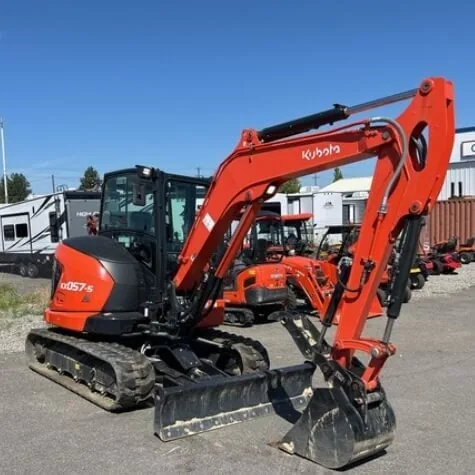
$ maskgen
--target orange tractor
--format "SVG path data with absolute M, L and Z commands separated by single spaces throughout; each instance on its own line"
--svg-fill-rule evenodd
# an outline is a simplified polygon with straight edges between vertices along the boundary
M 449 163 L 455 135 L 453 84 L 443 78 L 430 77 L 415 89 L 352 107 L 337 105 L 328 110 L 259 130 L 243 129 L 234 150 L 219 166 L 210 183 L 194 177 L 185 177 L 142 166 L 104 175 L 98 235 L 65 239 L 56 249 L 50 302 L 43 315 L 47 326 L 30 330 L 24 343 L 29 368 L 107 411 L 130 411 L 148 404 L 154 404 L 154 433 L 165 442 L 271 415 L 300 416 L 274 446 L 329 468 L 342 468 L 385 451 L 395 439 L 396 417 L 380 378 L 385 364 L 397 350 L 390 338 L 400 310 L 423 219 L 437 201 Z M 267 349 L 257 340 L 219 331 L 224 319 L 223 283 L 261 206 L 288 180 L 363 160 L 377 156 L 369 198 L 351 264 L 345 260 L 340 264 L 339 277 L 323 319 L 309 319 L 304 312 L 280 311 L 281 331 L 287 330 L 305 359 L 301 364 L 271 369 Z M 363 330 L 397 236 L 405 229 L 406 235 L 387 311 L 387 322 L 382 335 L 370 337 Z M 403 100 L 411 101 L 397 119 L 373 116 L 319 132 L 309 132 L 374 108 Z M 235 215 L 245 209 L 229 243 L 222 240 Z M 315 371 L 320 370 L 328 387 L 313 387 L 312 382 Z M 327 334 L 337 314 L 340 320 L 330 339 Z M 204 187 L 204 200 L 196 218 L 197 201 Z M 432 133 L 426 147 L 423 133 L 426 126 Z M 365 353 L 364 363 L 355 353 Z

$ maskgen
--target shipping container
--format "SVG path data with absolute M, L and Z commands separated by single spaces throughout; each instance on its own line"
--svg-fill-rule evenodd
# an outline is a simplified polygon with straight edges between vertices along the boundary
M 431 246 L 438 242 L 447 240 L 455 236 L 459 239 L 459 243 L 463 243 L 469 238 L 475 235 L 475 197 L 468 199 L 454 199 L 441 201 L 437 201 L 430 214 L 426 219 L 426 224 L 423 229 L 421 235 L 421 246 Z

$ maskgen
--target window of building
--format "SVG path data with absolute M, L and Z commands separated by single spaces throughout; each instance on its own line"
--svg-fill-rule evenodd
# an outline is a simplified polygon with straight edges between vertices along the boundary
M 3 230 L 4 240 L 7 241 L 11 241 L 15 240 L 15 234 L 14 225 L 5 225 L 3 226 Z
M 26 223 L 22 223 L 20 224 L 16 224 L 15 229 L 17 239 L 18 238 L 23 238 L 28 237 L 28 227 Z
M 451 182 L 451 189 L 450 196 L 452 199 L 455 195 L 455 183 L 453 182 Z
M 458 183 L 458 193 L 459 197 L 463 197 L 463 194 L 462 183 L 460 180 Z
M 355 220 L 356 208 L 354 204 L 344 204 L 343 207 L 343 217 L 342 215 L 343 220 L 343 224 L 351 224 L 355 222 Z

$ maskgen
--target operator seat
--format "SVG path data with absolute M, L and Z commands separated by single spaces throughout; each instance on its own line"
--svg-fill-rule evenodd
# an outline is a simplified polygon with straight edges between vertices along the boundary
M 267 258 L 267 250 L 269 246 L 269 241 L 265 239 L 259 238 L 261 239 L 257 239 L 256 246 L 254 251 L 253 262 L 256 263 L 262 263 L 266 262 Z

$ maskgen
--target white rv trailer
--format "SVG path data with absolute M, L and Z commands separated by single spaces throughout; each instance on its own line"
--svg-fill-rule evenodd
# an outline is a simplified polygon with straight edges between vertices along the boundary
M 64 191 L 35 197 L 24 201 L 0 206 L 0 264 L 7 264 L 14 265 L 17 272 L 23 276 L 36 277 L 40 271 L 46 271 L 51 269 L 54 254 L 57 244 L 64 239 L 88 234 L 87 225 L 87 217 L 100 211 L 101 192 Z

